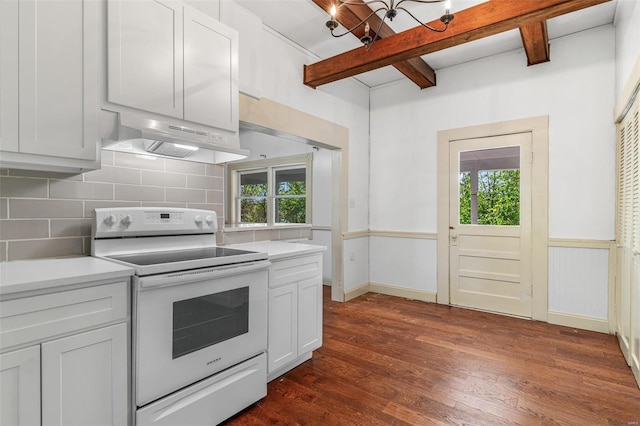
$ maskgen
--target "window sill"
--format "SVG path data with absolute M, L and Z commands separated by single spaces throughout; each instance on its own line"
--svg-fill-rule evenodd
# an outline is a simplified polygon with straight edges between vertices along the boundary
M 311 228 L 313 224 L 277 224 L 273 225 L 261 224 L 233 224 L 229 225 L 225 225 L 222 232 L 236 232 L 251 231 L 270 230 L 293 229 L 300 229 Z

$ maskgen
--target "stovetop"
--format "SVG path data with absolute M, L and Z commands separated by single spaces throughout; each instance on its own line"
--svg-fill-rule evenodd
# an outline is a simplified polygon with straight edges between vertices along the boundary
M 179 262 L 208 259 L 222 261 L 226 258 L 232 262 L 231 256 L 252 255 L 257 252 L 219 247 L 207 247 L 202 248 L 183 250 L 143 253 L 125 254 L 110 256 L 106 256 L 106 258 L 123 262 L 138 266 L 144 266 L 173 263 Z
M 92 255 L 119 263 L 134 268 L 137 276 L 143 276 L 169 273 L 258 261 L 268 259 L 268 255 L 264 253 L 220 247 L 216 246 L 217 215 L 215 211 L 184 208 L 140 207 L 123 208 L 95 208 L 92 225 Z

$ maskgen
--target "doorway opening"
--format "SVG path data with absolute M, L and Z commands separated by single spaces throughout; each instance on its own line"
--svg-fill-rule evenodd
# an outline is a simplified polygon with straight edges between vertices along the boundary
M 344 301 L 344 247 L 343 235 L 348 228 L 347 193 L 348 183 L 348 142 L 349 136 L 347 128 L 264 98 L 258 100 L 241 94 L 239 103 L 241 127 L 247 129 L 304 143 L 331 151 L 331 263 L 332 267 L 331 298 L 335 301 Z

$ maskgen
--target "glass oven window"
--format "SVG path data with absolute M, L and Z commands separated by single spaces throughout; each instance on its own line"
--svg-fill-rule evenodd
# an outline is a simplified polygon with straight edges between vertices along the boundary
M 172 355 L 173 359 L 238 336 L 248 332 L 249 322 L 249 286 L 180 301 L 173 303 L 173 344 Z

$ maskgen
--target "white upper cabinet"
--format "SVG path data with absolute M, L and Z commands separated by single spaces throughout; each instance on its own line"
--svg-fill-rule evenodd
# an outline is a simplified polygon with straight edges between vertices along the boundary
M 232 1 L 222 1 L 220 7 L 220 19 L 222 22 L 238 31 L 239 35 L 239 91 L 249 96 L 259 99 L 262 93 L 262 75 L 261 70 L 263 46 L 262 21 L 260 17 L 257 16 L 245 8 Z
M 236 32 L 213 18 L 181 2 L 149 0 L 134 1 L 120 0 L 109 0 L 107 21 L 108 33 L 108 67 L 107 92 L 108 102 L 132 108 L 186 120 L 191 122 L 236 132 L 238 128 L 237 55 L 238 49 L 238 37 Z
M 99 139 L 99 126 L 98 117 L 100 104 L 99 77 L 99 2 L 92 0 L 81 1 L 3 0 L 0 4 L 0 144 L 3 166 L 36 169 L 97 168 L 97 150 Z
M 184 119 L 190 121 L 231 131 L 238 131 L 238 90 L 237 86 L 238 66 L 238 35 L 236 31 L 227 27 L 218 21 L 190 7 L 184 6 Z
M 182 7 L 180 3 L 165 1 L 144 1 L 110 0 L 108 4 L 108 98 L 110 102 L 173 117 L 182 118 L 183 110 L 182 77 L 183 64 L 182 21 Z

